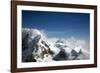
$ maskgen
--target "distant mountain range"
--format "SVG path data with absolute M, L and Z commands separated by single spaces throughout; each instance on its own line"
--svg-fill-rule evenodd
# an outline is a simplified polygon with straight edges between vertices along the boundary
M 81 45 L 77 46 L 75 46 L 72 44 L 74 47 L 71 47 L 71 44 L 70 46 L 67 42 L 66 44 L 66 40 L 61 39 L 57 39 L 54 43 L 54 40 L 53 43 L 49 42 L 50 39 L 44 36 L 41 31 L 37 30 L 38 29 L 23 28 L 22 31 L 22 62 L 42 62 L 55 61 L 70 60 L 82 60 L 89 59 L 89 52 L 82 48 Z

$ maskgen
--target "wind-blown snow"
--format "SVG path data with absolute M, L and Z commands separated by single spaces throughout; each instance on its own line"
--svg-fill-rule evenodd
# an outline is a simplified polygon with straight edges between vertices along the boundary
M 52 61 L 52 60 L 48 58 L 54 57 L 57 58 L 61 51 L 64 50 L 64 52 L 66 55 L 70 55 L 71 58 L 73 56 L 71 55 L 73 50 L 77 53 L 73 53 L 78 55 L 78 57 L 76 58 L 81 59 L 89 59 L 89 44 L 86 40 L 76 39 L 74 36 L 69 38 L 60 38 L 54 37 L 48 38 L 47 36 L 47 32 L 46 34 L 44 30 L 40 30 L 31 28 L 23 28 L 22 31 L 22 38 L 24 38 L 28 33 L 28 37 L 27 42 L 30 43 L 31 43 L 34 38 L 38 35 L 40 35 L 42 40 L 43 40 L 49 45 L 50 49 L 53 53 L 53 56 L 48 55 L 50 56 L 44 58 L 45 61 Z M 83 55 L 79 55 L 79 52 L 82 51 Z M 31 52 L 27 52 L 30 53 L 34 53 L 32 50 Z M 31 44 L 28 44 L 29 47 L 30 45 L 33 46 Z M 26 55 L 24 53 L 23 53 L 23 55 Z M 25 42 L 24 47 L 26 44 Z M 37 59 L 40 60 L 40 59 L 41 58 Z M 68 60 L 68 59 L 69 58 L 65 59 Z M 23 45 L 22 48 L 23 50 Z M 30 49 L 30 48 L 26 48 L 29 49 Z M 32 48 L 34 47 L 30 47 Z M 22 56 L 24 57 L 26 56 L 24 56 Z M 42 59 L 41 61 L 43 61 Z

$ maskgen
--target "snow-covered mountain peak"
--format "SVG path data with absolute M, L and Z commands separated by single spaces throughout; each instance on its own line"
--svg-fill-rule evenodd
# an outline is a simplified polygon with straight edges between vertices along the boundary
M 89 51 L 88 51 L 85 49 L 89 46 L 87 46 L 85 41 L 83 40 L 78 40 L 73 37 L 69 38 L 66 38 L 60 39 L 56 37 L 47 37 L 44 31 L 42 30 L 35 29 L 29 28 L 23 28 L 22 31 L 22 52 L 23 50 L 22 54 L 23 54 L 22 60 L 23 62 L 30 61 L 44 62 L 58 60 L 67 60 L 82 59 L 83 57 L 86 58 L 89 58 Z M 84 56 L 86 55 L 82 55 L 84 51 L 85 54 L 87 54 L 86 57 Z

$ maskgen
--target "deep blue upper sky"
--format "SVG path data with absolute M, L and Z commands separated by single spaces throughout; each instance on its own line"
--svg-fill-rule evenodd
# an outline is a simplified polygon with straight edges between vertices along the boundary
M 55 12 L 39 11 L 27 11 L 23 10 L 22 13 L 22 28 L 36 28 L 40 30 L 42 29 L 43 30 L 47 32 L 49 37 L 69 37 L 73 36 L 77 38 L 84 38 L 89 39 L 89 36 L 90 32 L 89 34 L 90 30 L 89 32 L 90 28 L 89 30 L 90 25 L 90 21 L 89 21 L 90 19 L 90 15 L 87 13 L 75 13 Z

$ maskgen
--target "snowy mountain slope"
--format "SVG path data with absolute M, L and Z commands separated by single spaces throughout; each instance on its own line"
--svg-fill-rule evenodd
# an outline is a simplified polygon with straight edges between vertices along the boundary
M 61 39 L 52 37 L 53 38 L 48 38 L 44 32 L 43 30 L 34 29 L 30 28 L 23 28 L 22 31 L 22 61 L 25 62 L 36 62 L 34 61 L 41 62 L 55 61 L 68 60 L 82 60 L 89 59 L 89 50 L 87 50 L 88 48 L 86 47 L 88 47 L 87 43 L 83 40 L 78 40 L 73 37 L 69 38 L 66 39 L 66 38 Z

